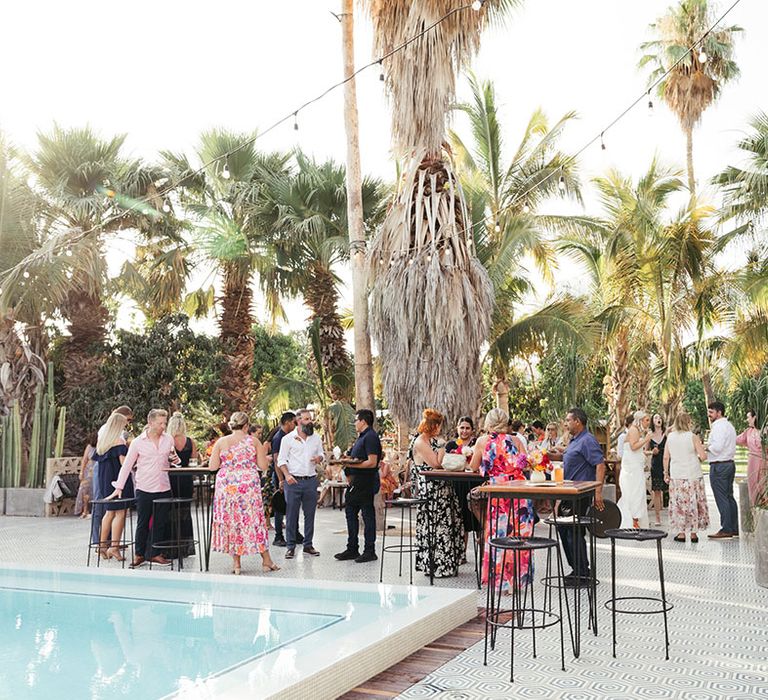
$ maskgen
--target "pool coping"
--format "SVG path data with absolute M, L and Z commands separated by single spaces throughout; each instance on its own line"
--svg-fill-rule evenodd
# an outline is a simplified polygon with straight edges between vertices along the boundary
M 167 578 L 172 575 L 174 584 L 189 582 L 221 583 L 225 587 L 236 585 L 239 591 L 251 586 L 291 595 L 307 588 L 322 589 L 326 595 L 338 591 L 336 603 L 350 599 L 354 593 L 371 594 L 383 601 L 392 596 L 405 596 L 410 604 L 390 611 L 386 618 L 386 629 L 382 629 L 380 621 L 334 634 L 332 646 L 323 646 L 323 629 L 258 658 L 246 661 L 230 669 L 226 669 L 203 681 L 164 696 L 162 700 L 198 700 L 213 698 L 279 698 L 283 700 L 298 700 L 336 698 L 393 665 L 477 615 L 476 591 L 472 589 L 454 589 L 397 585 L 341 582 L 336 580 L 255 577 L 248 576 L 234 577 L 225 575 L 159 571 L 85 570 L 81 567 L 47 566 L 21 566 L 13 564 L 1 568 L 7 571 L 42 572 L 80 575 L 88 574 L 113 580 L 124 580 L 127 576 L 172 582 Z M 291 672 L 278 677 L 264 675 L 265 658 L 277 665 L 280 651 L 293 653 Z

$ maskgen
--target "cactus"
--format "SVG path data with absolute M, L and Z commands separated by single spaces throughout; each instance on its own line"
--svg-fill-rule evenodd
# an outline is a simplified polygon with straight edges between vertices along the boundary
M 12 438 L 12 446 L 11 469 L 12 469 L 11 486 L 20 486 L 22 459 L 22 437 L 21 416 L 18 403 L 14 403 L 12 411 L 12 428 L 11 432 Z
M 43 398 L 42 391 L 42 386 L 38 385 L 36 390 L 33 414 L 32 433 L 31 433 L 28 457 L 27 482 L 27 487 L 36 487 L 39 481 L 40 465 L 41 456 L 45 457 L 45 451 L 41 449 L 40 439 L 41 435 L 41 411 Z
M 66 407 L 62 406 L 59 411 L 59 417 L 56 435 L 56 443 L 54 457 L 58 458 L 62 456 L 64 445 L 64 440 L 66 425 Z

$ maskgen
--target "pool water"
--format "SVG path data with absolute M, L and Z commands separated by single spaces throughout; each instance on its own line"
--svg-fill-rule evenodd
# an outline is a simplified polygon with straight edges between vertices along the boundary
M 252 577 L 232 577 L 171 572 L 127 571 L 0 569 L 0 700 L 39 698 L 102 700 L 115 698 L 200 700 L 214 698 L 323 698 L 336 697 L 350 679 L 366 680 L 403 656 L 407 645 L 421 646 L 410 631 L 439 616 L 448 629 L 475 614 L 474 592 L 428 590 L 411 587 Z
M 114 698 L 122 695 L 138 698 L 160 698 L 196 681 L 232 668 L 341 620 L 339 615 L 301 613 L 262 607 L 254 608 L 178 601 L 140 600 L 110 596 L 93 597 L 80 594 L 10 589 L 0 593 L 0 698 L 59 697 L 62 690 L 69 698 Z

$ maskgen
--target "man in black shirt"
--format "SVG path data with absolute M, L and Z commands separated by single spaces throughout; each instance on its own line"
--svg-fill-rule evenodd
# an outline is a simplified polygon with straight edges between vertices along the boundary
M 380 486 L 378 467 L 383 454 L 380 439 L 373 429 L 374 415 L 371 410 L 361 409 L 356 412 L 355 428 L 359 436 L 349 453 L 349 457 L 341 461 L 349 461 L 350 466 L 345 467 L 345 472 L 350 480 L 345 509 L 348 533 L 347 549 L 334 557 L 339 560 L 354 560 L 357 564 L 377 560 L 375 549 L 376 527 L 374 497 Z M 364 528 L 364 552 L 359 554 L 359 513 L 362 513 Z

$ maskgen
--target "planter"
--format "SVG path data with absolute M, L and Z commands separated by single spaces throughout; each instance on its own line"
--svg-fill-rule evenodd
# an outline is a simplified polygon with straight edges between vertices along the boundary
M 755 508 L 754 511 L 756 524 L 754 541 L 755 555 L 755 578 L 758 585 L 768 588 L 768 509 L 762 508 Z
M 750 504 L 747 479 L 737 479 L 739 517 L 740 521 L 739 525 L 741 533 L 752 533 L 754 530 L 754 520 L 755 514 Z
M 12 516 L 24 516 L 43 517 L 45 513 L 45 504 L 43 499 L 46 489 L 40 488 L 5 488 L 5 515 Z

